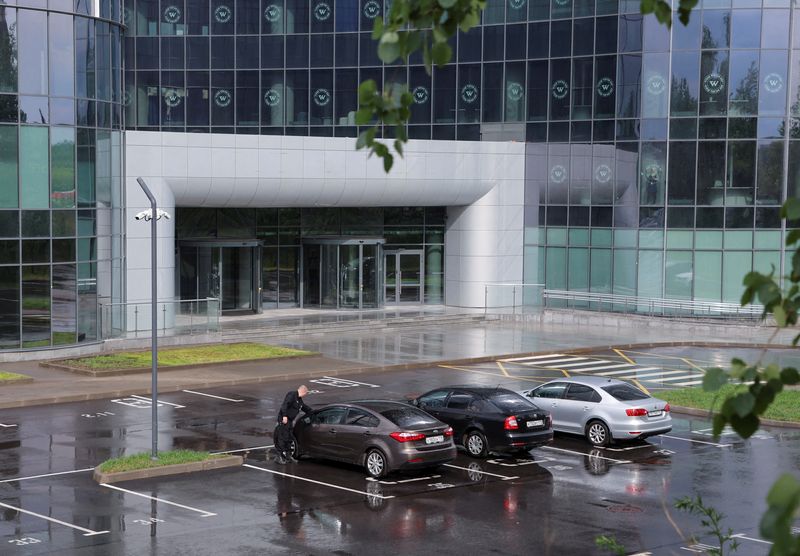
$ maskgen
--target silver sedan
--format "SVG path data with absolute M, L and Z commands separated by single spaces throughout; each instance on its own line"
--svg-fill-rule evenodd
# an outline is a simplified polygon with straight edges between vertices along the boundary
M 583 376 L 554 380 L 533 389 L 519 392 L 524 396 L 551 413 L 553 430 L 563 432 L 584 435 L 594 446 L 605 446 L 614 441 L 638 439 L 669 432 L 672 428 L 669 403 L 652 397 L 629 383 L 619 380 L 595 376 Z

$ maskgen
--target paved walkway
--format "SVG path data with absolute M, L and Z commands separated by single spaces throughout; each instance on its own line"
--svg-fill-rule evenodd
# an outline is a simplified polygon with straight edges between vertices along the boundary
M 667 342 L 725 342 L 718 332 L 698 332 L 689 324 L 684 328 L 605 328 L 593 325 L 498 322 L 489 322 L 477 325 L 412 328 L 388 332 L 332 334 L 286 340 L 283 344 L 318 352 L 321 356 L 265 362 L 229 364 L 159 372 L 159 392 L 286 379 L 295 379 L 355 372 L 360 370 L 403 365 L 424 366 L 437 362 L 485 358 L 593 347 L 597 348 L 635 344 L 657 344 Z M 0 386 L 0 408 L 26 406 L 147 393 L 150 387 L 150 373 L 112 377 L 94 378 L 40 366 L 37 362 L 0 363 L 0 371 L 18 372 L 33 377 L 34 383 Z M 772 329 L 754 327 L 745 341 L 737 339 L 736 344 L 761 343 L 768 341 Z M 391 318 L 385 310 L 371 315 L 360 314 L 359 318 Z M 275 317 L 286 320 L 299 315 L 280 314 Z M 395 312 L 405 316 L 419 307 Z M 302 314 L 299 318 L 320 318 L 324 316 Z M 240 325 L 250 319 L 229 319 Z

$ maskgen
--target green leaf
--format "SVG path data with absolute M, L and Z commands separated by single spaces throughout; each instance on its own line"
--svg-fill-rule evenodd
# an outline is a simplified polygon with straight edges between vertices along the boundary
M 731 404 L 735 412 L 739 417 L 743 418 L 750 414 L 755 404 L 755 398 L 750 392 L 745 392 L 737 395 L 731 399 Z
M 383 161 L 384 169 L 385 173 L 389 173 L 393 165 L 393 157 L 390 153 L 386 152 L 383 156 Z
M 729 419 L 731 427 L 743 438 L 747 439 L 748 438 L 757 431 L 760 422 L 758 417 L 752 414 L 741 417 L 736 414 L 732 414 Z
M 721 413 L 715 413 L 712 419 L 712 432 L 714 437 L 717 438 L 719 437 L 728 421 L 727 417 Z
M 729 378 L 726 372 L 720 368 L 712 368 L 707 370 L 707 371 L 703 378 L 703 390 L 708 392 L 717 391 L 723 386 L 728 383 Z
M 356 147 L 357 150 L 361 149 L 367 146 L 366 136 L 366 132 L 361 132 L 357 138 Z
M 788 199 L 784 204 L 781 209 L 781 218 L 791 220 L 795 220 L 800 219 L 800 199 L 793 197 Z
M 788 385 L 794 385 L 800 383 L 800 374 L 796 368 L 790 367 L 786 367 L 781 370 L 780 377 L 783 384 Z
M 781 305 L 775 305 L 772 310 L 777 326 L 782 327 L 780 328 L 786 327 L 787 317 L 786 313 L 784 309 Z
M 452 56 L 452 50 L 448 43 L 444 42 L 436 42 L 430 50 L 432 62 L 438 66 L 443 66 L 449 62 Z
M 789 231 L 786 237 L 785 244 L 788 247 L 796 243 L 800 240 L 800 229 L 794 229 Z
M 445 9 L 446 10 L 454 6 L 455 5 L 457 0 L 437 0 L 438 5 Z
M 376 115 L 375 110 L 370 107 L 361 107 L 356 113 L 355 117 L 355 121 L 356 125 L 365 125 L 369 124 Z
M 399 58 L 401 54 L 400 45 L 396 42 L 381 42 L 378 46 L 377 52 L 380 59 L 386 64 L 390 64 Z

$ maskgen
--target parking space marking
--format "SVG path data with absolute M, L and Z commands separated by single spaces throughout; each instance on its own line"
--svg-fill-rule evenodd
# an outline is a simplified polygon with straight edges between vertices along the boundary
M 774 543 L 766 540 L 749 537 L 744 534 L 735 534 L 731 537 L 735 538 L 761 543 L 769 545 L 773 545 Z
M 325 376 L 324 376 L 319 379 L 311 379 L 309 382 L 322 385 L 340 388 L 348 388 L 360 386 L 364 386 L 372 388 L 380 388 L 380 385 L 355 381 L 347 379 Z
M 168 402 L 158 398 L 157 403 L 159 404 L 163 404 L 172 406 L 176 408 L 185 408 L 186 406 Z M 137 395 L 131 395 L 130 397 L 134 398 L 152 403 L 152 399 L 150 397 L 146 397 Z
M 593 373 L 599 376 L 608 376 L 625 375 L 625 374 L 642 372 L 662 370 L 660 367 L 641 367 L 631 366 L 629 363 L 617 365 L 617 367 L 622 367 L 626 366 L 631 368 L 620 370 L 597 373 Z
M 448 369 L 485 375 L 497 378 L 506 378 L 501 374 L 484 371 L 473 369 L 440 364 L 438 367 Z M 519 380 L 540 383 L 547 382 L 544 380 L 536 379 L 527 377 L 515 376 L 513 380 Z
M 19 426 L 16 424 L 6 424 L 0 423 L 0 427 L 5 428 L 11 428 Z
M 630 446 L 622 448 L 602 447 L 596 447 L 603 450 L 619 452 L 635 450 L 647 448 L 654 448 L 653 444 L 646 443 L 648 444 L 640 445 Z
M 6 483 L 42 478 L 56 476 L 60 475 L 71 474 L 94 471 L 94 468 L 87 468 L 83 469 L 44 474 L 32 476 L 22 477 L 11 479 L 0 480 L 0 483 Z
M 27 510 L 13 506 L 0 502 L 0 506 L 14 510 L 18 512 L 30 515 L 55 523 L 83 532 L 83 536 L 93 536 L 110 533 L 108 530 L 102 531 L 95 531 L 62 521 Z
M 507 362 L 529 361 L 546 359 L 560 357 L 565 357 L 565 354 L 547 354 L 549 355 L 529 356 L 507 359 L 503 359 L 500 361 Z
M 183 392 L 213 398 L 236 403 L 243 402 L 246 400 L 238 399 L 233 399 L 220 396 L 213 395 L 205 393 L 189 390 L 184 389 Z
M 603 456 L 587 454 L 587 453 L 548 446 L 541 446 L 540 449 L 556 451 L 582 456 L 591 457 L 605 460 L 621 464 L 628 464 L 633 462 L 629 460 L 620 460 Z
M 523 460 L 515 460 L 513 464 L 509 461 L 493 459 L 487 459 L 486 462 L 487 463 L 504 467 L 517 467 L 534 464 L 545 463 L 555 461 L 551 458 L 541 458 L 543 459 Z
M 288 477 L 332 488 L 381 499 L 389 499 L 396 497 L 392 495 L 385 495 L 375 494 L 328 483 L 291 474 L 277 471 L 248 464 L 244 464 L 243 467 L 251 468 L 252 469 L 286 477 Z
M 648 371 L 653 368 L 644 368 L 642 369 L 635 369 L 633 374 L 628 375 L 624 375 L 624 370 L 621 376 L 615 377 L 621 379 L 629 379 L 633 378 L 640 379 L 648 379 L 651 377 L 656 377 L 660 376 L 677 374 L 681 373 L 685 373 L 687 371 L 671 371 L 657 370 L 657 372 L 645 372 L 645 374 L 639 374 L 639 372 L 644 371 Z
M 508 480 L 519 479 L 519 476 L 506 476 L 485 471 L 477 469 L 473 469 L 466 467 L 457 466 L 452 464 L 444 464 L 445 467 L 448 467 L 463 470 L 472 473 L 482 474 L 499 478 L 503 480 Z
M 536 361 L 524 362 L 520 364 L 532 366 L 550 366 L 561 363 L 568 363 L 578 361 L 585 361 L 587 358 L 579 357 L 567 357 L 563 358 L 548 360 L 544 363 Z
M 668 435 L 660 435 L 664 438 L 667 438 L 689 442 L 691 442 L 710 445 L 721 448 L 734 446 L 731 444 L 722 444 L 711 442 L 685 438 Z
M 695 379 L 704 377 L 702 375 L 695 373 L 691 373 L 693 374 L 688 374 L 680 376 L 676 376 L 664 378 L 657 380 L 652 380 L 655 382 L 670 382 L 678 380 Z
M 441 478 L 441 475 L 437 475 L 418 477 L 407 479 L 402 480 L 392 481 L 381 480 L 370 477 L 365 478 L 367 481 L 374 482 L 385 485 L 394 485 L 420 481 Z
M 202 514 L 201 517 L 208 517 L 215 516 L 218 514 L 180 504 L 167 500 L 150 496 L 145 494 L 121 488 L 110 484 L 102 483 L 100 486 L 116 490 L 152 500 L 192 511 Z
M 600 360 L 586 360 L 579 363 L 572 363 L 564 365 L 560 365 L 560 367 L 569 368 L 574 368 L 583 366 L 588 365 L 595 365 L 599 363 L 611 363 L 610 361 Z
M 234 453 L 251 451 L 263 449 L 268 449 L 274 447 L 274 445 L 265 445 L 263 446 L 259 446 L 239 449 L 222 451 L 212 452 L 210 453 L 215 454 L 230 454 Z
M 585 368 L 581 369 L 581 372 L 595 371 L 599 370 L 614 369 L 618 369 L 624 367 L 631 367 L 630 363 L 615 363 L 617 364 L 612 364 L 590 367 Z M 595 373 L 601 376 L 605 376 L 606 373 Z M 629 372 L 634 369 L 628 369 Z

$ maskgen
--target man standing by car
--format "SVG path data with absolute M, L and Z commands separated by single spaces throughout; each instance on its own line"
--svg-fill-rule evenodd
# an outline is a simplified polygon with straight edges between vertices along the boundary
M 301 385 L 297 389 L 287 393 L 279 411 L 278 418 L 278 422 L 274 432 L 274 436 L 275 448 L 277 452 L 276 462 L 282 465 L 289 461 L 294 462 L 298 461 L 293 456 L 291 449 L 294 438 L 292 430 L 295 419 L 300 412 L 309 413 L 313 409 L 304 403 L 303 397 L 308 394 L 308 390 L 305 385 Z

